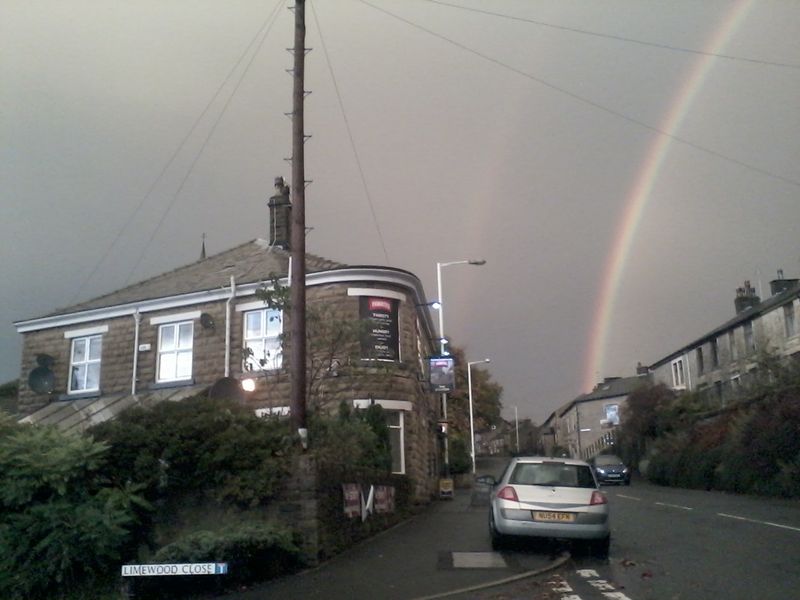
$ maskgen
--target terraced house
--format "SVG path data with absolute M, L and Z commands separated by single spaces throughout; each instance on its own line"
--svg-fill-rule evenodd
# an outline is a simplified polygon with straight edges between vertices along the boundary
M 290 314 L 268 306 L 256 290 L 289 284 L 288 220 L 274 210 L 270 240 L 255 240 L 101 297 L 44 316 L 14 323 L 23 337 L 22 370 L 18 405 L 27 422 L 53 423 L 64 429 L 81 429 L 113 417 L 127 407 L 188 398 L 221 383 L 249 382 L 240 399 L 260 415 L 288 413 L 290 354 L 287 350 Z M 417 498 L 430 497 L 436 490 L 439 467 L 437 429 L 439 406 L 437 397 L 429 391 L 426 357 L 434 353 L 434 331 L 421 281 L 411 272 L 383 266 L 349 266 L 309 255 L 306 259 L 307 311 L 316 319 L 309 327 L 309 409 L 337 410 L 342 401 L 355 408 L 378 404 L 387 411 L 393 455 L 393 471 L 413 478 Z
M 800 359 L 800 280 L 784 278 L 782 271 L 778 271 L 778 277 L 770 282 L 770 297 L 762 301 L 748 280 L 736 291 L 735 316 L 721 325 L 652 364 L 650 370 L 655 382 L 664 384 L 677 391 L 694 391 L 705 392 L 710 404 L 724 404 L 758 375 L 759 359 L 766 353 L 783 358 Z

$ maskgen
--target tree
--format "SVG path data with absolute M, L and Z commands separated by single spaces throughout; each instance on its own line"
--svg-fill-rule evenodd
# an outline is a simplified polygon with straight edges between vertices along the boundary
M 630 464 L 636 464 L 644 457 L 648 443 L 664 433 L 673 429 L 675 425 L 673 406 L 676 396 L 674 392 L 663 384 L 647 384 L 636 389 L 628 396 L 626 405 L 623 409 L 622 422 L 619 435 L 619 445 L 621 454 Z
M 112 486 L 100 475 L 109 447 L 82 435 L 64 433 L 52 427 L 10 424 L 7 419 L 0 423 L 0 552 L 0 597 L 12 599 L 55 598 L 89 581 L 104 579 L 115 567 L 132 538 L 132 530 L 138 525 L 137 510 L 148 508 L 133 485 Z
M 473 413 L 474 427 L 476 431 L 488 430 L 492 425 L 498 425 L 501 421 L 501 398 L 503 390 L 502 386 L 492 381 L 490 373 L 485 369 L 475 365 L 471 368 L 472 378 Z M 456 430 L 468 434 L 470 430 L 469 414 L 468 363 L 463 349 L 452 347 L 451 352 L 455 359 L 455 376 L 456 388 L 448 397 L 448 417 Z

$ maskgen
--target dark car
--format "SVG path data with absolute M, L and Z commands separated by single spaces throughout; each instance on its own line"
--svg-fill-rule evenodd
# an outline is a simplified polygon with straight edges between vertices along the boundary
M 591 463 L 594 470 L 597 481 L 602 484 L 612 483 L 630 485 L 631 477 L 631 471 L 620 458 L 614 455 L 599 455 L 592 459 Z

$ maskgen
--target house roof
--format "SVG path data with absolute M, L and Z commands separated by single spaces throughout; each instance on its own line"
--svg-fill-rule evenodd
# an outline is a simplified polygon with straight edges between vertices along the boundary
M 277 247 L 270 247 L 268 241 L 256 239 L 222 252 L 99 297 L 71 306 L 59 309 L 45 316 L 50 316 L 121 305 L 139 301 L 229 287 L 231 275 L 235 277 L 237 285 L 268 281 L 274 273 L 282 277 L 287 276 L 290 253 Z M 345 267 L 346 265 L 312 255 L 306 254 L 306 271 L 310 273 Z
M 723 324 L 677 350 L 653 363 L 650 367 L 651 369 L 664 364 L 704 343 L 730 331 L 742 324 L 770 311 L 782 305 L 792 301 L 800 294 L 800 282 L 796 282 L 782 292 L 776 294 L 754 306 L 741 312 Z
M 574 406 L 574 405 L 587 402 L 622 397 L 628 395 L 647 381 L 647 376 L 643 375 L 636 375 L 638 376 L 626 377 L 608 378 L 596 385 L 592 392 L 577 397 L 560 408 L 556 412 L 560 418 Z

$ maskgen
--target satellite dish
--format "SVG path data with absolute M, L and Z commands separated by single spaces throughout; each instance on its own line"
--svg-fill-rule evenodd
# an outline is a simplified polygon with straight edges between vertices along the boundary
M 241 403 L 245 401 L 244 393 L 239 380 L 232 377 L 223 377 L 214 383 L 209 390 L 208 395 L 209 399 L 216 400 L 232 400 Z
M 36 360 L 37 364 L 41 367 L 49 368 L 54 364 L 55 360 L 51 355 L 41 353 L 36 355 Z
M 215 323 L 213 317 L 209 314 L 204 312 L 200 316 L 200 322 L 202 327 L 207 330 L 213 330 L 215 327 Z
M 54 389 L 55 381 L 54 374 L 50 368 L 46 366 L 40 366 L 33 369 L 30 373 L 28 379 L 28 385 L 36 394 L 49 394 Z

